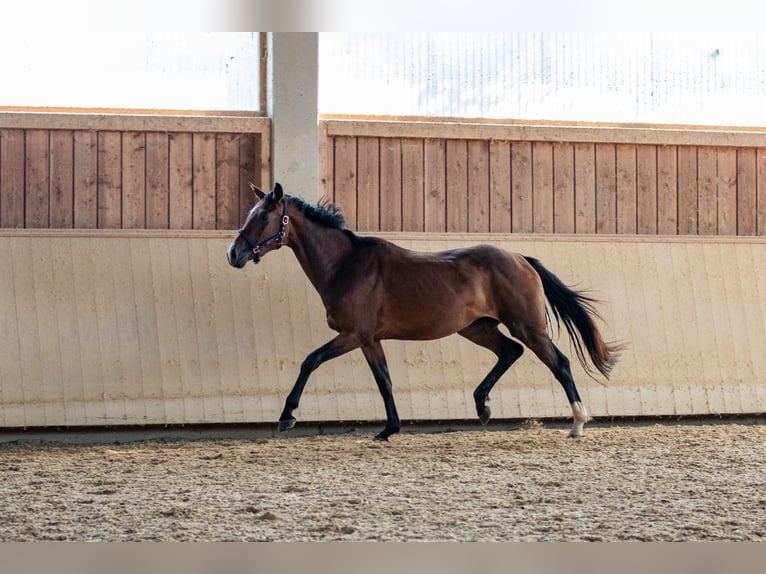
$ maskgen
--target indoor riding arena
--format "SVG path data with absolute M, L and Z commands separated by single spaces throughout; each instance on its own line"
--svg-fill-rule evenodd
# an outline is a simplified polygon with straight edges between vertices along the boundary
M 766 382 L 766 128 L 608 121 L 406 115 L 320 113 L 307 139 L 278 101 L 247 114 L 0 107 L 0 442 L 0 541 L 766 541 Z M 591 417 L 581 438 L 567 438 L 573 414 L 561 385 L 533 353 L 526 351 L 490 392 L 492 419 L 484 426 L 476 416 L 473 391 L 495 364 L 495 355 L 456 335 L 433 341 L 383 341 L 402 428 L 386 442 L 373 441 L 387 415 L 366 359 L 358 349 L 320 366 L 307 381 L 293 429 L 278 433 L 277 421 L 306 356 L 333 337 L 322 301 L 290 249 L 270 251 L 257 266 L 230 267 L 225 254 L 256 200 L 249 183 L 269 191 L 275 182 L 313 205 L 323 198 L 339 207 L 350 230 L 418 251 L 433 252 L 485 243 L 536 258 L 568 285 L 594 297 L 603 339 L 623 346 L 609 379 L 587 375 L 566 332 L 550 314 L 550 335 L 570 361 L 575 382 Z M 262 103 L 307 81 L 290 61 L 317 51 L 317 34 L 254 34 L 261 56 L 283 73 L 261 74 Z

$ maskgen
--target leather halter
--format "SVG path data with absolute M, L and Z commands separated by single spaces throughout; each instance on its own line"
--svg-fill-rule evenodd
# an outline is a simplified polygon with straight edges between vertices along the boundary
M 287 214 L 287 201 L 285 197 L 283 200 L 283 210 L 281 224 L 277 233 L 271 237 L 259 243 L 254 245 L 244 231 L 244 227 L 238 230 L 238 234 L 243 238 L 254 254 L 253 262 L 258 263 L 261 256 L 261 250 L 273 243 L 277 243 L 279 248 L 281 247 L 289 222 L 289 217 Z

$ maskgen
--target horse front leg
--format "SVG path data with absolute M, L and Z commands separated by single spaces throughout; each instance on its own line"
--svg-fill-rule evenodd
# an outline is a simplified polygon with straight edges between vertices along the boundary
M 388 437 L 400 431 L 400 422 L 394 400 L 393 396 L 391 380 L 384 352 L 380 342 L 376 341 L 368 345 L 362 346 L 363 353 L 370 367 L 383 399 L 385 407 L 387 420 L 385 428 L 373 438 L 377 441 L 388 441 Z
M 310 374 L 323 363 L 346 353 L 360 346 L 355 338 L 342 333 L 330 341 L 309 354 L 302 363 L 298 377 L 286 400 L 284 408 L 280 416 L 278 426 L 279 433 L 295 427 L 296 420 L 293 416 L 293 411 L 298 408 L 303 391 Z

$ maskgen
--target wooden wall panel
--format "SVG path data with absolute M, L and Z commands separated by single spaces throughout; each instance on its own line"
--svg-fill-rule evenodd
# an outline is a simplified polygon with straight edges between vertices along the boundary
M 615 146 L 611 144 L 596 144 L 596 232 L 602 234 L 614 234 L 617 230 L 616 171 L 616 153 Z
M 588 143 L 576 143 L 574 152 L 575 156 L 575 232 L 579 234 L 590 234 L 596 232 L 596 168 L 595 145 Z
M 268 167 L 271 163 L 268 158 L 269 150 L 263 148 L 261 140 L 258 136 L 239 134 L 239 214 L 236 225 L 232 228 L 239 228 L 244 221 L 247 214 L 256 202 L 256 197 L 250 187 L 250 182 L 264 190 L 269 189 L 271 185 L 270 178 L 263 175 L 260 162 L 264 161 Z
M 424 143 L 422 139 L 404 138 L 401 143 L 402 151 L 402 231 L 424 231 L 425 200 L 424 195 Z
M 533 142 L 532 147 L 532 164 L 533 196 L 532 203 L 533 217 L 532 230 L 536 233 L 552 233 L 554 228 L 554 202 L 553 179 L 553 149 L 552 144 L 545 142 Z
M 512 198 L 512 233 L 528 233 L 534 231 L 533 186 L 532 146 L 531 142 L 512 142 L 511 147 Z
M 736 235 L 737 229 L 737 187 L 736 183 L 737 167 L 737 153 L 735 148 L 717 148 L 717 227 L 719 235 Z
M 50 198 L 49 194 L 50 176 L 50 163 L 49 132 L 45 130 L 28 130 L 26 136 L 25 197 L 24 207 L 25 225 L 31 228 L 44 228 L 49 226 L 49 216 Z
M 766 138 L 766 134 L 741 132 L 604 127 L 537 126 L 486 123 L 426 121 L 334 120 L 320 121 L 323 137 L 332 142 L 344 137 L 355 140 L 374 139 L 379 143 L 380 163 L 358 171 L 357 177 L 365 187 L 345 188 L 344 204 L 378 203 L 381 207 L 380 226 L 361 225 L 362 230 L 392 230 L 468 232 L 645 235 L 724 235 L 728 236 L 766 234 L 766 200 L 759 199 L 766 188 L 763 161 Z M 398 216 L 401 204 L 412 208 L 400 210 L 408 222 L 387 221 Z M 330 167 L 322 168 L 325 174 L 320 180 L 329 181 Z M 321 143 L 325 154 L 334 146 Z
M 657 151 L 657 230 L 659 234 L 674 235 L 678 234 L 678 183 L 677 150 L 676 146 L 658 146 Z
M 489 230 L 494 233 L 511 233 L 511 215 L 512 211 L 511 194 L 511 153 L 510 142 L 504 141 L 490 141 L 490 173 L 489 180 L 490 195 L 489 199 L 490 207 L 490 213 Z
M 169 229 L 169 138 L 167 133 L 153 132 L 147 132 L 146 137 L 146 225 L 147 229 Z
M 20 191 L 25 189 L 25 131 L 20 129 L 0 129 L 0 227 L 11 228 L 24 227 L 24 194 Z
M 398 138 L 382 138 L 380 142 L 380 199 L 381 231 L 402 231 L 402 191 L 403 187 L 402 170 L 402 141 Z
M 185 128 L 180 131 L 146 130 L 131 116 L 98 116 L 98 124 L 114 128 L 86 127 L 96 120 L 89 114 L 4 114 L 0 112 L 0 228 L 41 227 L 45 228 L 236 229 L 253 203 L 249 182 L 268 188 L 270 184 L 269 138 L 267 121 L 255 121 L 258 132 L 229 132 L 212 129 L 207 117 L 164 120 L 166 124 Z M 156 129 L 163 123 L 162 116 L 141 120 Z M 193 131 L 194 123 L 207 127 L 209 131 Z M 4 128 L 4 120 L 23 127 Z M 222 124 L 235 124 L 227 117 L 220 120 Z M 122 124 L 140 129 L 119 129 Z M 242 119 L 247 126 L 251 119 Z
M 98 227 L 114 229 L 122 227 L 122 191 L 121 187 L 122 175 L 122 140 L 120 132 L 99 132 L 98 137 L 98 166 L 97 193 Z
M 193 206 L 192 213 L 193 229 L 214 229 L 216 220 L 216 135 L 195 133 L 193 137 L 193 165 L 192 198 Z
M 480 140 L 469 140 L 467 144 L 468 158 L 467 170 L 468 178 L 468 232 L 489 232 L 490 226 L 490 194 L 489 173 L 490 167 L 489 146 L 488 142 Z
M 445 143 L 443 139 L 431 139 L 424 142 L 424 232 L 439 232 L 444 230 L 446 226 L 446 154 Z
M 192 142 L 193 134 L 187 133 L 169 133 L 169 224 L 171 229 L 189 229 L 193 228 L 192 208 L 193 204 L 193 149 Z
M 380 147 L 379 138 L 364 137 L 359 139 L 357 151 L 358 196 L 357 213 L 358 219 L 357 226 L 358 230 L 380 230 Z M 442 184 L 441 191 L 445 190 Z
M 242 222 L 239 203 L 240 195 L 239 178 L 240 148 L 239 135 L 233 134 L 216 134 L 216 166 L 215 187 L 216 191 L 214 199 L 216 204 L 215 211 L 215 226 L 226 229 L 238 228 Z
M 658 229 L 657 224 L 657 151 L 656 146 L 650 146 L 642 145 L 637 148 L 637 232 L 641 234 L 656 234 Z
M 570 143 L 553 143 L 553 228 L 552 232 L 566 234 L 575 233 L 575 181 L 574 158 L 574 145 Z
M 142 132 L 127 132 L 122 135 L 122 224 L 125 229 L 137 229 L 146 228 L 146 133 Z
M 616 230 L 617 234 L 637 234 L 636 202 L 637 198 L 637 154 L 635 145 L 627 144 L 617 144 L 616 149 Z
M 737 235 L 757 235 L 757 177 L 756 150 L 752 148 L 737 149 L 737 172 L 736 176 L 737 194 Z
M 334 174 L 334 203 L 342 208 L 347 224 L 352 228 L 357 228 L 357 139 L 349 137 L 343 137 L 335 139 Z
M 717 176 L 717 150 L 712 147 L 699 147 L 698 152 L 698 230 L 700 235 L 718 235 Z
M 696 235 L 698 231 L 699 188 L 698 175 L 698 151 L 696 147 L 690 146 L 678 146 L 678 234 L 683 235 Z
M 757 182 L 756 186 L 757 218 L 757 235 L 761 236 L 766 235 L 766 149 L 758 148 L 756 154 L 757 167 L 756 168 L 756 176 Z
M 97 175 L 98 171 L 98 137 L 97 132 L 87 131 L 75 131 L 74 136 L 74 170 L 73 174 L 74 214 L 73 226 L 77 228 L 93 229 L 98 227 L 98 179 Z
M 446 163 L 446 231 L 465 232 L 468 228 L 468 200 L 469 196 L 468 179 L 468 143 L 464 140 L 447 140 L 445 145 Z
M 69 130 L 58 130 L 50 133 L 50 193 L 49 226 L 57 228 L 73 228 L 74 206 L 73 202 L 74 146 L 73 132 Z
M 0 265 L 10 272 L 0 275 L 0 427 L 77 426 L 275 422 L 306 354 L 332 337 L 321 302 L 289 251 L 274 252 L 257 267 L 233 270 L 223 256 L 233 232 L 118 231 L 110 235 L 83 231 L 0 230 Z M 587 286 L 600 293 L 604 336 L 629 343 L 604 387 L 586 377 L 573 355 L 565 333 L 557 337 L 559 348 L 572 359 L 573 373 L 582 397 L 594 417 L 763 413 L 766 408 L 766 394 L 761 379 L 766 366 L 766 298 L 766 242 L 763 238 L 640 237 L 467 234 L 385 234 L 386 238 L 411 249 L 433 251 L 485 242 L 537 257 L 566 283 Z M 402 420 L 476 420 L 470 393 L 494 364 L 494 356 L 456 335 L 432 342 L 384 341 Z M 353 351 L 313 373 L 296 414 L 299 421 L 382 420 L 384 411 L 377 389 L 360 351 Z M 526 353 L 492 390 L 493 414 L 498 418 L 518 419 L 571 416 L 564 393 L 549 371 L 530 353 Z

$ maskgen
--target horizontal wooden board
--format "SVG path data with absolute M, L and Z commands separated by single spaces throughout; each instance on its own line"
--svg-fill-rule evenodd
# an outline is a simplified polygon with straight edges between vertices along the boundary
M 275 422 L 306 354 L 332 337 L 321 302 L 288 249 L 267 256 L 260 265 L 238 270 L 229 267 L 224 254 L 232 234 L 219 232 L 20 231 L 0 233 L 0 339 L 0 427 Z M 604 335 L 627 345 L 606 387 L 587 378 L 575 360 L 565 334 L 557 338 L 560 348 L 572 358 L 575 378 L 585 403 L 596 417 L 765 413 L 766 387 L 761 383 L 766 361 L 766 241 L 758 238 L 627 238 L 594 236 L 398 234 L 384 235 L 408 248 L 430 251 L 485 242 L 537 257 L 565 282 L 589 288 L 603 301 Z M 431 342 L 384 342 L 402 420 L 473 420 L 472 391 L 494 362 L 492 355 L 457 336 Z M 296 416 L 303 421 L 382 420 L 383 404 L 360 351 L 322 365 L 310 380 Z M 499 382 L 492 395 L 493 414 L 498 418 L 565 417 L 571 414 L 562 389 L 529 351 Z

